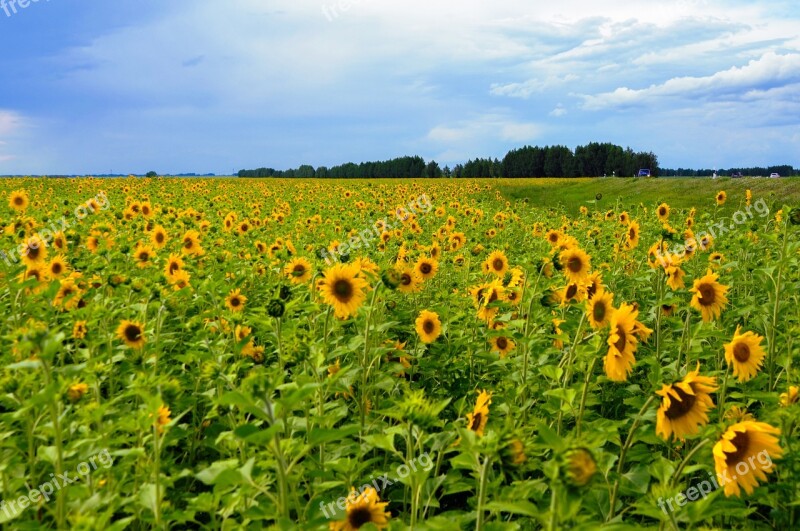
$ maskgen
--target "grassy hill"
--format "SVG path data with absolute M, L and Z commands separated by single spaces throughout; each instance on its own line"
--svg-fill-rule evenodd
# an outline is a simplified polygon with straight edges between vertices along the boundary
M 734 210 L 744 203 L 745 190 L 751 189 L 754 201 L 763 198 L 774 212 L 785 204 L 792 206 L 800 206 L 800 178 L 742 178 L 738 179 L 724 178 L 660 178 L 644 179 L 622 178 L 597 178 L 557 179 L 547 178 L 543 179 L 502 179 L 497 181 L 497 187 L 509 200 L 527 199 L 531 205 L 546 207 L 558 206 L 573 214 L 583 205 L 590 206 L 598 194 L 602 194 L 600 208 L 612 208 L 619 202 L 621 208 L 632 209 L 640 203 L 651 206 L 664 202 L 675 208 L 714 207 L 716 194 L 723 189 L 728 194 L 728 200 L 724 210 Z

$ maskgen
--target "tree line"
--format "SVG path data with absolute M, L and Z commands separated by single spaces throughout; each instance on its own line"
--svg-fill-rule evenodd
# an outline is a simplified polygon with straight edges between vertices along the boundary
M 486 178 L 562 177 L 635 176 L 640 169 L 649 169 L 654 177 L 659 175 L 658 158 L 653 152 L 638 152 L 609 143 L 592 143 L 584 146 L 578 146 L 574 151 L 564 145 L 544 146 L 527 146 L 509 151 L 502 160 L 489 158 L 470 159 L 465 163 L 443 168 L 434 160 L 427 162 L 420 156 L 405 156 L 385 161 L 354 163 L 350 162 L 332 167 L 303 165 L 296 169 L 280 170 L 265 167 L 237 172 L 239 177 L 276 178 Z
M 800 169 L 796 169 L 791 165 L 776 165 L 776 166 L 721 169 L 688 169 L 684 168 L 670 169 L 661 169 L 661 175 L 666 176 L 705 177 L 709 177 L 715 174 L 719 176 L 768 176 L 773 173 L 776 173 L 783 177 L 788 176 L 798 176 L 800 173 Z

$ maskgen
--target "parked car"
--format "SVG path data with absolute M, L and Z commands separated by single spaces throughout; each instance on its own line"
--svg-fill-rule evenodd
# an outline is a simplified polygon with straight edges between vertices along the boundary
M 638 177 L 649 177 L 651 176 L 651 172 L 650 169 L 640 169 L 638 173 Z
M 778 178 L 781 176 L 777 173 L 771 173 L 770 176 L 770 178 Z
M 743 176 L 744 175 L 740 172 L 733 172 L 731 175 L 732 178 L 742 178 Z

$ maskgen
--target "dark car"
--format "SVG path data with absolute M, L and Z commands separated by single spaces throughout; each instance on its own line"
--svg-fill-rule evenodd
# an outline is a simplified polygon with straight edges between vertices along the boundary
M 638 177 L 649 177 L 651 176 L 651 172 L 650 169 L 640 169 L 638 173 Z
M 743 176 L 744 175 L 740 172 L 733 172 L 731 175 L 732 178 L 742 178 Z

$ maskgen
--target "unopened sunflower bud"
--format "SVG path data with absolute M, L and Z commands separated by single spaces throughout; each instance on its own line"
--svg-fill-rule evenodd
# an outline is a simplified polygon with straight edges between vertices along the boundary
M 564 457 L 565 461 L 564 466 L 566 481 L 571 485 L 575 487 L 582 487 L 588 484 L 597 472 L 597 466 L 593 456 L 590 451 L 584 448 L 577 448 L 567 452 Z
M 283 302 L 279 299 L 273 299 L 267 306 L 267 313 L 272 317 L 278 318 L 283 316 L 285 310 L 285 306 Z

